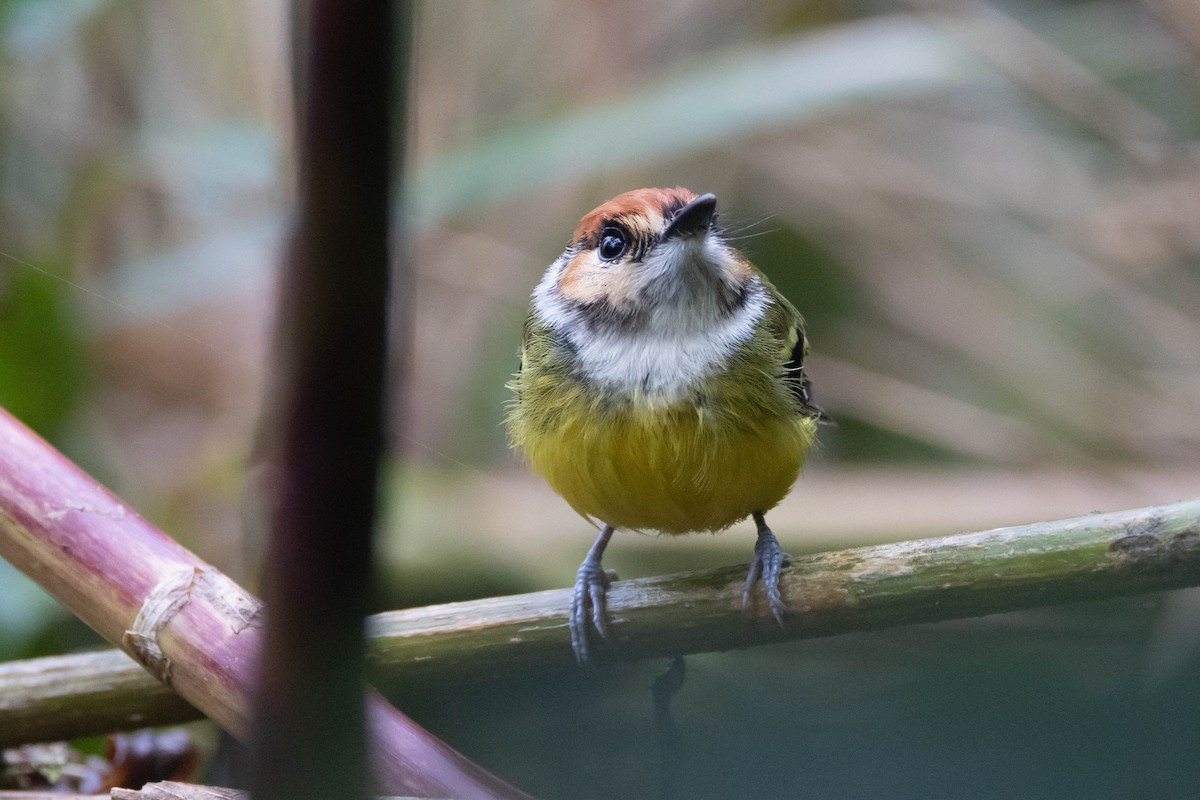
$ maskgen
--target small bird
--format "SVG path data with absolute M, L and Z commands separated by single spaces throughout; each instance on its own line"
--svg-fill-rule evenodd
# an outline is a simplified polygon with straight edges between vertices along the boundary
M 605 599 L 610 579 L 600 562 L 615 528 L 676 534 L 722 530 L 749 516 L 756 520 L 758 536 L 742 599 L 748 609 L 754 584 L 761 579 L 771 614 L 782 624 L 785 607 L 778 584 L 784 554 L 763 516 L 790 491 L 825 413 L 813 401 L 804 363 L 809 348 L 802 317 L 757 268 L 728 243 L 717 225 L 716 196 L 683 190 L 646 188 L 623 193 L 583 216 L 563 254 L 550 266 L 533 293 L 507 422 L 511 442 L 574 510 L 601 528 L 577 573 L 569 619 L 572 649 L 580 663 L 589 658 L 588 610 L 595 630 L 607 638 Z

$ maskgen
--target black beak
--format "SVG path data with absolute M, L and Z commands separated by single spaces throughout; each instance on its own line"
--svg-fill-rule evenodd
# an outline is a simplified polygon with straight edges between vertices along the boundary
M 715 212 L 717 199 L 713 193 L 707 193 L 694 199 L 678 211 L 668 224 L 662 234 L 662 240 L 668 240 L 672 238 L 684 238 L 702 234 L 708 230 Z

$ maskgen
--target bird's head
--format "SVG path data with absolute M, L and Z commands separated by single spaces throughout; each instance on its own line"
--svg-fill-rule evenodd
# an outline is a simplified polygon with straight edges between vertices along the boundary
M 752 271 L 747 262 L 725 242 L 716 226 L 716 197 L 710 193 L 698 196 L 684 188 L 631 190 L 612 199 L 583 216 L 562 256 L 552 265 L 535 294 L 537 304 L 550 318 L 594 328 L 616 327 L 635 331 L 647 326 L 682 333 L 710 325 L 740 303 Z

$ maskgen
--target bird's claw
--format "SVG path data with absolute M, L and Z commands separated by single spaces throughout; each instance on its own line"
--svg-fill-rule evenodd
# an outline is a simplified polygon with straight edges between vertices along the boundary
M 742 601 L 743 610 L 748 612 L 751 607 L 751 594 L 755 583 L 761 578 L 770 611 L 780 626 L 784 624 L 783 619 L 786 607 L 782 599 L 779 587 L 780 574 L 785 558 L 777 539 L 770 528 L 760 528 L 753 559 L 744 585 Z
M 603 570 L 598 559 L 594 560 L 584 559 L 577 572 L 569 615 L 569 626 L 572 646 L 576 659 L 580 663 L 587 663 L 589 655 L 588 626 L 588 609 L 591 608 L 591 623 L 603 639 L 608 637 L 606 614 L 606 593 L 611 581 L 615 579 L 616 573 L 610 570 Z

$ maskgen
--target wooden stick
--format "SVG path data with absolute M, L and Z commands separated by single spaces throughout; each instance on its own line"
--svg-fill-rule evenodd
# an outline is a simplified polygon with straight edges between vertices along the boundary
M 997 530 L 796 557 L 784 571 L 780 584 L 791 611 L 782 630 L 757 606 L 748 620 L 740 611 L 742 566 L 614 583 L 609 595 L 612 641 L 597 643 L 597 661 L 629 660 L 758 645 L 780 640 L 815 637 L 1200 585 L 1200 501 L 1196 500 Z M 538 667 L 575 668 L 566 629 L 569 589 L 389 612 L 368 619 L 368 651 L 375 679 L 384 684 L 394 679 L 451 681 L 480 680 Z M 92 653 L 0 665 L 0 746 L 192 719 L 194 713 L 110 654 Z M 113 715 L 105 717 L 95 698 L 105 697 Z
M 740 605 L 746 565 L 613 583 L 608 594 L 610 640 L 597 642 L 595 656 L 598 663 L 733 649 L 780 641 L 983 615 L 1034 607 L 1200 585 L 1200 498 L 1171 504 L 994 530 L 793 557 L 779 584 L 789 611 L 782 628 L 772 619 L 760 594 L 754 595 L 754 606 L 744 613 Z M 526 668 L 573 665 L 566 620 L 571 591 L 564 589 L 384 613 L 369 619 L 369 656 L 378 682 L 390 675 L 462 680 L 512 674 Z
M 56 741 L 150 726 L 175 724 L 202 718 L 203 714 L 168 686 L 158 681 L 121 650 L 111 649 L 0 663 L 0 748 L 32 743 Z

